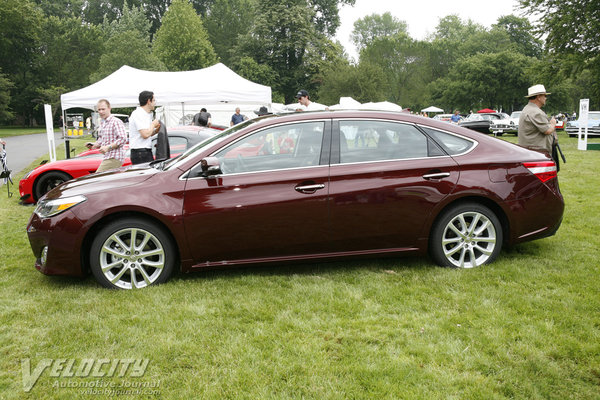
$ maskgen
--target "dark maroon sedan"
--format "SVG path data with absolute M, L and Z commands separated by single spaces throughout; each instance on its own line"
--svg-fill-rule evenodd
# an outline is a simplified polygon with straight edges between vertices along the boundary
M 467 269 L 494 261 L 503 246 L 554 235 L 561 222 L 564 206 L 554 164 L 548 156 L 453 125 L 403 113 L 329 111 L 260 117 L 240 124 L 191 149 L 178 158 L 148 166 L 126 168 L 76 179 L 57 187 L 40 200 L 27 228 L 37 267 L 44 274 L 82 276 L 91 271 L 102 285 L 113 288 L 140 288 L 166 281 L 176 268 L 185 272 L 234 265 L 348 257 L 429 253 L 436 264 Z

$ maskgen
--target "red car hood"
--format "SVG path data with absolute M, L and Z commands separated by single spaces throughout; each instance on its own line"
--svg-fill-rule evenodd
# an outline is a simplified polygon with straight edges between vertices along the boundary
M 44 199 L 54 199 L 60 197 L 91 194 L 91 193 L 111 191 L 116 189 L 125 187 L 129 189 L 147 180 L 159 171 L 154 168 L 146 166 L 138 167 L 126 166 L 118 169 L 105 172 L 88 175 L 72 180 L 68 181 L 52 190 L 45 195 Z

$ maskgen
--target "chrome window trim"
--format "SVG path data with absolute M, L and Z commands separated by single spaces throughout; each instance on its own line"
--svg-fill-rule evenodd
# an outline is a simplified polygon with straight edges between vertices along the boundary
M 332 119 L 330 118 L 319 118 L 319 119 L 288 122 L 282 122 L 264 127 L 248 134 L 255 134 L 265 130 L 281 126 L 302 124 L 319 122 L 323 122 L 323 136 L 326 136 L 326 123 Z M 276 169 L 257 171 L 253 171 L 218 175 L 214 176 L 216 177 L 242 175 L 268 172 L 298 170 L 302 169 L 322 167 L 329 167 L 329 165 L 316 165 L 314 166 L 296 167 Z M 179 176 L 179 180 L 208 179 L 205 177 L 186 178 L 192 169 L 196 168 L 199 164 L 199 162 Z M 247 134 L 239 138 L 228 145 L 227 147 L 231 146 L 248 136 Z M 214 157 L 216 153 L 224 149 L 225 148 L 220 148 L 207 157 Z
M 413 126 L 422 134 L 427 138 L 436 141 L 428 136 L 422 129 L 424 127 L 457 137 L 469 141 L 474 144 L 465 152 L 454 155 L 437 156 L 427 157 L 403 158 L 396 159 L 376 160 L 371 161 L 351 162 L 346 163 L 340 162 L 335 164 L 331 164 L 332 167 L 336 165 L 347 165 L 369 163 L 375 163 L 397 161 L 427 159 L 445 158 L 450 157 L 450 158 L 464 155 L 469 153 L 475 149 L 479 144 L 479 142 L 475 140 L 455 133 L 425 125 L 420 125 L 416 123 L 391 119 L 366 118 L 352 117 L 346 118 L 338 118 L 334 121 L 367 121 L 369 120 L 385 122 L 390 122 L 400 124 Z
M 448 155 L 451 157 L 456 157 L 465 155 L 473 151 L 479 144 L 477 140 L 470 138 L 451 132 L 437 128 L 431 127 L 432 126 L 416 125 L 419 126 L 424 127 L 441 132 L 445 134 L 451 135 L 459 138 L 465 140 L 469 141 L 474 144 L 474 145 L 467 150 L 467 151 L 453 155 Z
M 327 164 L 328 165 L 320 165 L 312 166 L 298 167 L 279 169 L 266 170 L 256 171 L 243 172 L 227 174 L 219 175 L 215 175 L 214 178 L 225 177 L 254 174 L 266 173 L 270 173 L 282 171 L 288 171 L 308 169 L 323 168 L 328 168 L 331 166 Z M 179 180 L 188 180 L 205 179 L 209 178 L 203 177 L 199 177 L 187 178 L 187 176 L 193 168 L 183 173 L 179 178 Z

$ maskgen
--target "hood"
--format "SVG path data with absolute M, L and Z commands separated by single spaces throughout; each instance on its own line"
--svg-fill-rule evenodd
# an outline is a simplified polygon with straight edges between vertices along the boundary
M 100 192 L 105 193 L 111 191 L 117 192 L 126 187 L 129 191 L 134 186 L 144 182 L 160 171 L 145 164 L 142 166 L 128 166 L 105 172 L 88 175 L 72 180 L 66 182 L 50 191 L 45 195 L 45 199 L 54 199 L 60 197 L 79 195 L 85 195 Z

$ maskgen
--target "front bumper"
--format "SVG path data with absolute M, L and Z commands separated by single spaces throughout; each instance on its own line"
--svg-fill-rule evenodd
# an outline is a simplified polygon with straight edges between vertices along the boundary
M 518 131 L 518 127 L 514 125 L 510 125 L 502 124 L 500 125 L 491 125 L 490 128 L 490 132 L 493 133 L 502 133 L 500 134 L 507 133 L 517 133 Z
M 37 214 L 33 213 L 27 226 L 27 232 L 33 253 L 36 258 L 35 268 L 44 274 L 51 275 L 85 276 L 85 273 L 82 267 L 81 258 L 81 247 L 84 235 L 82 233 L 83 225 L 71 211 L 68 210 L 60 214 L 49 218 L 40 218 Z M 45 247 L 47 247 L 47 252 L 44 263 L 42 260 L 42 253 Z

